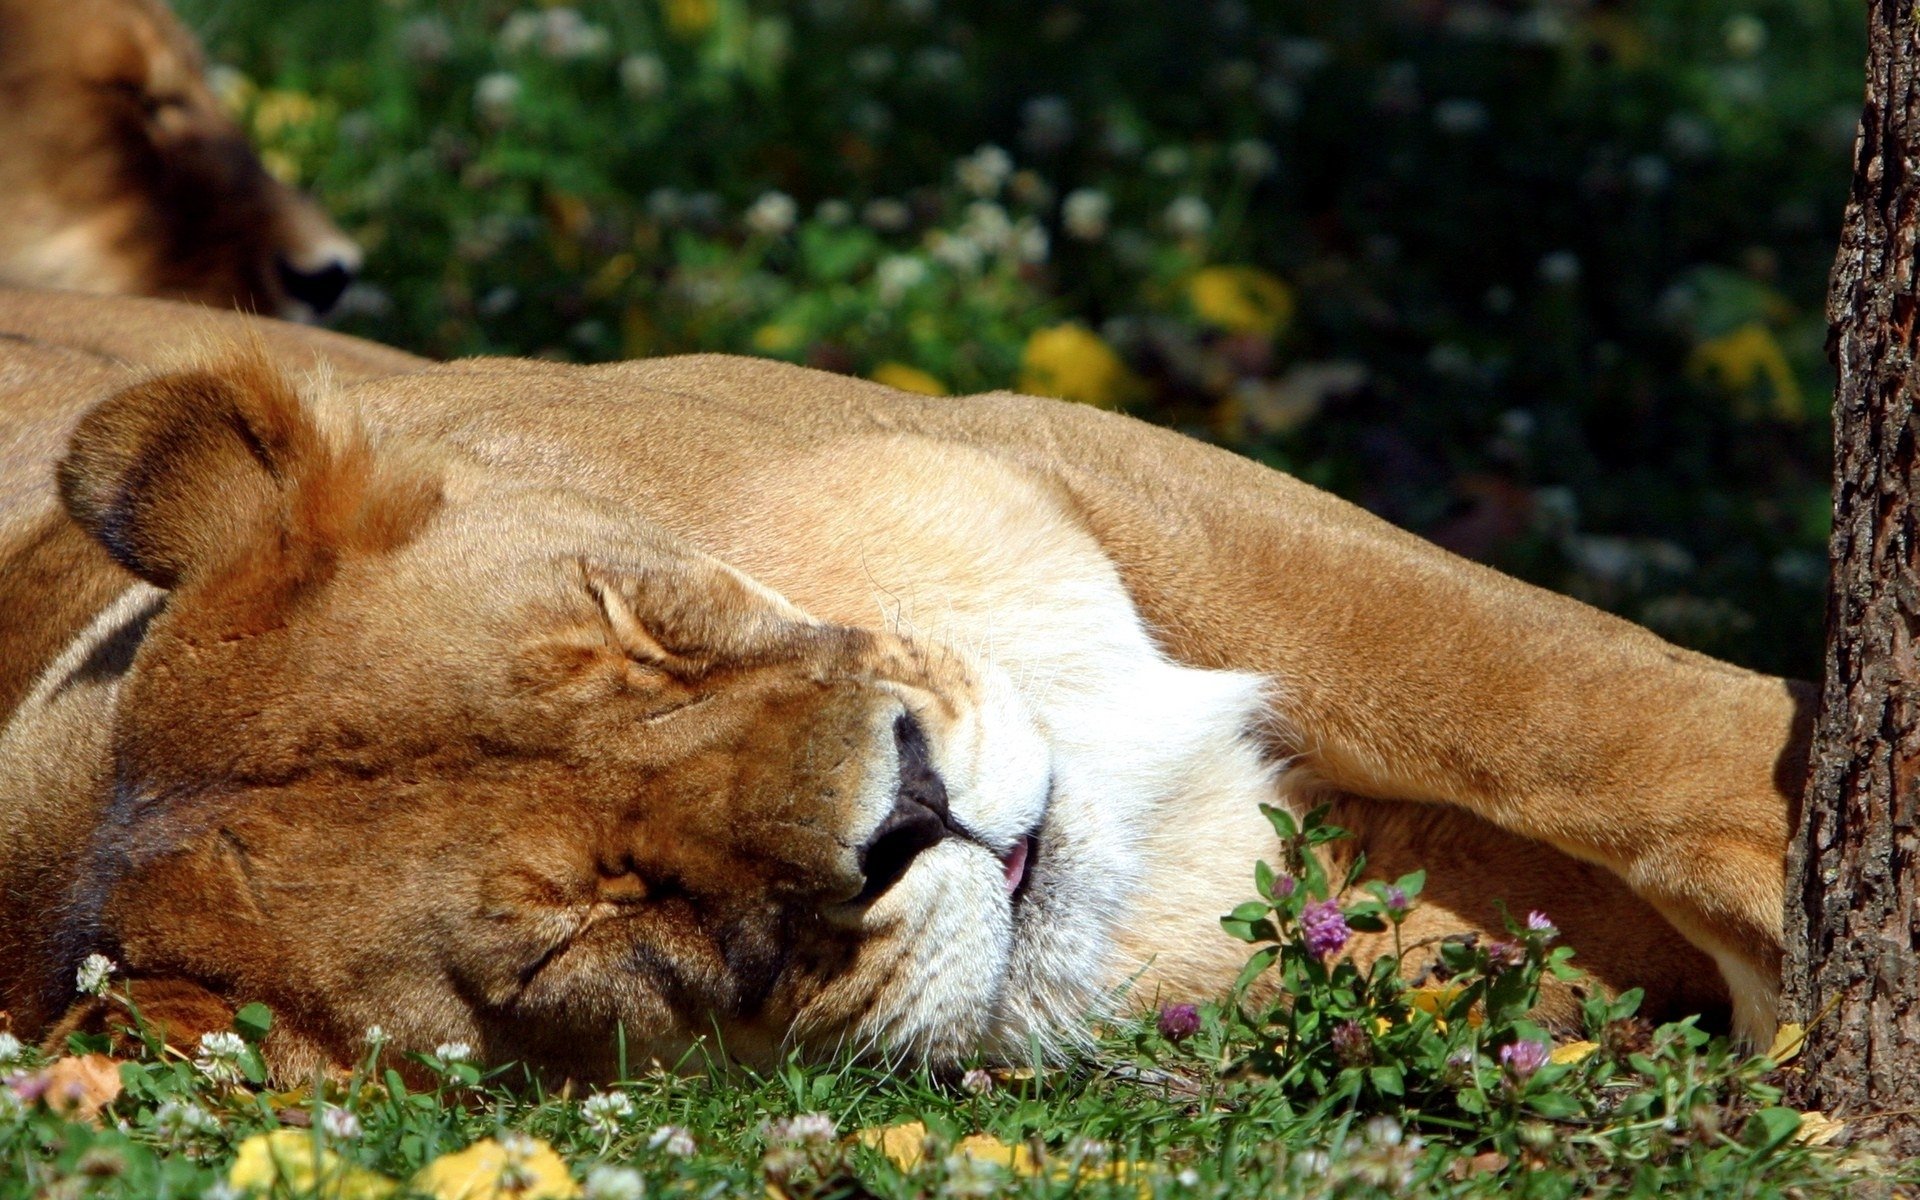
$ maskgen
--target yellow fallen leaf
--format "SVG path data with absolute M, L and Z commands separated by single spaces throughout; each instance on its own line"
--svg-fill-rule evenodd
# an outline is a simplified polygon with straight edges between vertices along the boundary
M 925 1160 L 927 1130 L 924 1123 L 915 1121 L 879 1128 L 862 1129 L 856 1136 L 861 1145 L 878 1150 L 903 1171 L 912 1171 Z
M 1782 1065 L 1797 1057 L 1803 1048 L 1806 1036 L 1806 1027 L 1799 1023 L 1789 1022 L 1781 1024 L 1766 1056 L 1777 1065 Z
M 1846 1124 L 1820 1111 L 1808 1111 L 1801 1114 L 1799 1127 L 1793 1140 L 1809 1146 L 1822 1146 L 1832 1141 L 1845 1130 Z
M 571 1177 L 563 1160 L 544 1141 L 523 1135 L 507 1135 L 501 1139 L 483 1139 L 464 1150 L 436 1158 L 415 1175 L 408 1189 L 442 1200 L 573 1200 L 582 1190 Z
M 1038 1169 L 1031 1152 L 1025 1144 L 1011 1145 L 987 1134 L 974 1134 L 963 1138 L 954 1148 L 954 1154 L 980 1162 L 1004 1167 L 1021 1174 L 1033 1174 Z
M 311 1195 L 326 1200 L 382 1200 L 398 1191 L 398 1183 L 369 1170 L 345 1163 L 331 1151 L 316 1147 L 312 1134 L 307 1131 L 284 1129 L 250 1137 L 241 1144 L 227 1177 L 228 1186 L 238 1191 L 277 1195 Z
M 1592 1041 L 1576 1041 L 1557 1046 L 1549 1053 L 1549 1062 L 1555 1064 L 1572 1064 L 1582 1061 L 1599 1049 L 1598 1044 Z

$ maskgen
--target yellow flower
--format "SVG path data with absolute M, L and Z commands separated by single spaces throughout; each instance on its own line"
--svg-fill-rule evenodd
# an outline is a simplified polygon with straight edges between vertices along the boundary
M 667 25 L 672 32 L 679 36 L 690 37 L 703 33 L 714 24 L 717 16 L 718 0 L 663 0 L 664 13 Z
M 900 390 L 935 396 L 949 395 L 950 391 L 938 378 L 930 373 L 903 363 L 890 361 L 879 364 L 868 377 L 872 380 Z
M 1056 1183 L 1073 1183 L 1076 1179 L 1101 1180 L 1135 1184 L 1142 1196 L 1151 1195 L 1150 1165 L 1126 1160 L 1052 1158 L 1043 1165 L 1026 1144 L 1009 1144 L 989 1134 L 972 1134 L 955 1143 L 951 1155 L 977 1163 L 995 1166 L 1022 1176 L 1044 1175 Z M 922 1122 L 909 1122 L 886 1127 L 861 1130 L 857 1137 L 861 1144 L 882 1151 L 902 1172 L 912 1172 L 926 1162 L 927 1130 Z
M 586 295 L 594 299 L 603 299 L 614 294 L 636 270 L 637 262 L 634 255 L 622 252 L 611 256 L 593 276 L 585 286 Z
M 1068 323 L 1034 331 L 1023 350 L 1019 386 L 1024 391 L 1109 408 L 1118 407 L 1140 391 L 1140 382 L 1108 344 L 1082 325 Z
M 295 186 L 300 184 L 300 168 L 293 157 L 279 150 L 262 147 L 259 151 L 259 158 L 269 174 L 281 182 Z
M 260 138 L 269 140 L 290 129 L 311 123 L 319 114 L 319 106 L 311 96 L 301 92 L 285 90 L 272 90 L 260 94 L 254 108 L 252 121 L 255 132 Z
M 285 1129 L 250 1137 L 241 1144 L 226 1180 L 232 1189 L 277 1195 L 290 1194 L 317 1196 L 323 1200 L 382 1200 L 398 1191 L 398 1184 L 374 1172 L 344 1162 L 334 1153 L 325 1149 L 316 1150 L 314 1138 L 309 1131 Z
M 804 332 L 795 326 L 777 323 L 770 323 L 757 328 L 752 335 L 752 343 L 755 349 L 763 353 L 776 355 L 787 353 L 798 348 L 804 339 Z
M 409 1184 L 409 1189 L 442 1200 L 571 1200 L 581 1194 L 581 1189 L 571 1177 L 565 1164 L 547 1143 L 525 1135 L 509 1134 L 499 1140 L 483 1139 L 464 1150 L 438 1158 L 420 1170 Z
M 1434 1016 L 1436 1028 L 1442 1033 L 1446 1032 L 1447 1026 L 1444 1014 L 1458 999 L 1465 989 L 1459 984 L 1444 983 L 1440 984 L 1428 984 L 1409 989 L 1404 995 L 1410 1009 L 1425 1012 Z M 1467 1013 L 1468 1024 L 1476 1029 L 1484 1024 L 1484 1014 L 1477 1005 Z
M 1241 266 L 1217 266 L 1201 269 L 1188 282 L 1188 298 L 1194 312 L 1202 320 L 1230 333 L 1249 333 L 1271 338 L 1285 328 L 1293 316 L 1295 305 L 1292 289 L 1280 279 L 1256 268 Z
M 1798 421 L 1806 416 L 1803 394 L 1781 348 L 1771 331 L 1760 322 L 1751 322 L 1724 335 L 1701 342 L 1690 355 L 1689 371 L 1697 376 L 1712 378 L 1742 402 L 1742 416 L 1757 416 L 1751 405 L 1751 394 L 1756 384 L 1765 381 L 1772 396 L 1768 414 L 1781 420 Z

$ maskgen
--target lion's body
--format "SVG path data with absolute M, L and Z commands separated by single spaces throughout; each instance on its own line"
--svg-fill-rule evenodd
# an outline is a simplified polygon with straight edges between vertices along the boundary
M 1674 648 L 1633 626 L 1448 555 L 1303 484 L 1176 435 L 1085 408 L 1012 395 L 936 401 L 780 364 L 702 356 L 587 369 L 484 360 L 371 379 L 338 397 L 373 434 L 455 457 L 491 489 L 565 492 L 654 522 L 828 624 L 896 634 L 1015 694 L 1049 747 L 1060 826 L 1103 831 L 1053 852 L 1079 856 L 1050 901 L 1100 926 L 1048 953 L 1081 956 L 1078 993 L 1055 982 L 1035 1020 L 1054 1021 L 1130 980 L 1135 1001 L 1214 995 L 1233 979 L 1245 952 L 1218 932 L 1217 917 L 1249 894 L 1253 860 L 1275 852 L 1257 803 L 1328 798 L 1382 877 L 1426 866 L 1432 879 L 1409 938 L 1501 928 L 1495 902 L 1547 911 L 1606 985 L 1643 986 L 1662 1009 L 1708 1005 L 1724 992 L 1702 946 L 1727 974 L 1744 1031 L 1764 1036 L 1777 966 L 1781 867 L 1802 725 L 1789 687 Z M 30 1029 L 58 1015 L 35 1006 L 68 921 L 76 871 L 110 806 L 122 677 L 162 593 L 136 583 L 64 517 L 48 481 L 68 431 L 87 405 L 134 378 L 124 367 L 72 360 L 69 344 L 107 342 L 123 327 L 136 365 L 191 319 L 157 307 L 89 309 L 51 326 L 28 297 L 0 302 L 0 604 L 0 706 L 0 885 L 0 980 L 22 980 L 3 1000 Z M 362 378 L 413 365 L 328 344 Z M 274 331 L 276 356 L 294 362 L 296 335 Z

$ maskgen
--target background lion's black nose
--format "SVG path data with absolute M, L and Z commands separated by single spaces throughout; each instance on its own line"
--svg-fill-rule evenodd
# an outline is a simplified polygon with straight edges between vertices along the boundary
M 281 284 L 289 296 L 305 304 L 317 315 L 323 315 L 333 307 L 354 277 L 353 267 L 342 259 L 332 259 L 307 267 L 297 267 L 283 256 L 276 264 Z
M 866 882 L 859 899 L 874 900 L 897 882 L 918 855 L 951 833 L 948 799 L 944 783 L 933 766 L 924 731 L 910 715 L 903 714 L 895 721 L 894 732 L 900 768 L 893 807 L 862 851 L 862 870 Z

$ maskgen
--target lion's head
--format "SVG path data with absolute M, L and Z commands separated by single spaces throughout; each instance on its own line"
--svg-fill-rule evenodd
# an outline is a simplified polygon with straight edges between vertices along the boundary
M 312 201 L 271 176 L 209 88 L 196 42 L 159 0 L 0 0 L 0 280 L 10 284 L 163 296 L 295 317 L 318 315 L 332 306 L 360 263 L 360 252 Z
M 114 736 L 114 796 L 78 893 L 72 956 L 104 950 L 154 991 L 269 1002 L 278 1018 L 272 1052 L 285 1073 L 347 1058 L 375 1022 L 407 1048 L 467 1040 L 492 1060 L 522 1059 L 562 1073 L 609 1074 L 619 1028 L 632 1054 L 669 1058 L 711 1033 L 734 1055 L 765 1061 L 785 1048 L 884 1047 L 946 1059 L 1013 1032 L 1032 979 L 1075 963 L 1025 963 L 1009 949 L 1028 897 L 1027 860 L 1053 784 L 1048 749 L 1016 700 L 904 637 L 828 624 L 623 507 L 554 487 L 513 486 L 463 456 L 372 438 L 351 420 L 303 400 L 262 360 L 159 376 L 100 405 L 79 424 L 59 477 L 69 512 L 148 585 L 121 606 L 146 632 L 121 690 Z

